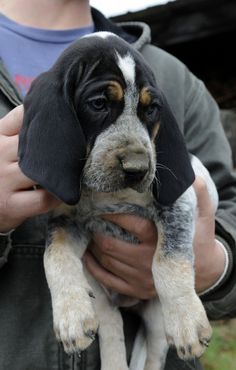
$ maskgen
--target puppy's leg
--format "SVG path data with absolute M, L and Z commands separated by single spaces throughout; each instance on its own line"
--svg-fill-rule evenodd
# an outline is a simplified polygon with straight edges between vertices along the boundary
M 53 221 L 51 228 L 47 247 L 44 256 L 44 262 L 46 277 L 51 292 L 53 313 L 54 329 L 58 340 L 62 341 L 66 352 L 70 353 L 86 349 L 90 344 L 93 341 L 98 325 L 92 305 L 91 298 L 93 293 L 84 275 L 81 259 L 86 248 L 88 241 L 86 235 L 81 228 L 79 231 L 76 226 L 68 216 L 57 216 Z
M 158 226 L 158 242 L 153 261 L 153 273 L 155 284 L 162 306 L 166 333 L 168 342 L 176 346 L 179 357 L 183 359 L 187 359 L 201 356 L 209 342 L 212 332 L 203 306 L 195 291 L 194 284 L 193 253 L 192 249 L 194 210 L 192 206 L 193 193 L 190 198 L 185 194 L 180 199 L 172 208 L 165 207 L 162 212 L 160 224 Z
M 100 352 L 101 362 L 101 370 L 109 370 L 113 369 L 118 370 L 128 370 L 128 367 L 126 357 L 126 352 L 123 327 L 123 322 L 121 314 L 118 307 L 112 305 L 107 296 L 105 292 L 97 282 L 90 276 L 88 276 L 89 283 L 92 288 L 96 293 L 95 309 L 99 322 L 99 327 L 98 331 L 99 339 Z
M 144 370 L 163 370 L 165 365 L 166 356 L 168 349 L 168 344 L 166 338 L 164 327 L 164 321 L 160 301 L 156 298 L 145 303 L 142 312 L 142 316 L 145 323 L 146 335 L 147 351 L 147 355 Z

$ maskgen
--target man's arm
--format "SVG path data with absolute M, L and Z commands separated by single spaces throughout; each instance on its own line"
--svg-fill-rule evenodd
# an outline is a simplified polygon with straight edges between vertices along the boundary
M 226 272 L 225 277 L 218 286 L 201 297 L 207 310 L 208 314 L 211 319 L 218 319 L 226 317 L 232 317 L 236 315 L 236 244 L 236 174 L 233 169 L 232 158 L 232 154 L 221 123 L 219 107 L 206 89 L 203 83 L 186 70 L 186 90 L 188 94 L 186 98 L 185 123 L 184 131 L 187 144 L 188 150 L 199 158 L 208 169 L 217 187 L 219 195 L 219 204 L 216 216 L 216 237 L 223 245 L 227 252 L 228 260 L 228 268 Z

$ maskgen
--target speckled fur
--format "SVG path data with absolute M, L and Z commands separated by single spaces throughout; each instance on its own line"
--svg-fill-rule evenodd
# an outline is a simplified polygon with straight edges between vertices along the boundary
M 135 87 L 135 62 L 128 53 L 125 57 L 117 56 L 118 63 L 126 81 L 126 89 L 124 93 L 124 110 L 117 120 L 98 135 L 93 144 L 88 146 L 88 155 L 83 174 L 81 199 L 75 207 L 60 206 L 54 213 L 49 224 L 48 243 L 44 258 L 46 276 L 51 293 L 55 331 L 58 339 L 62 341 L 66 352 L 71 353 L 86 349 L 92 341 L 98 328 L 100 343 L 102 370 L 128 370 L 126 358 L 121 316 L 117 304 L 124 305 L 123 297 L 110 295 L 110 300 L 105 292 L 83 267 L 82 257 L 94 232 L 101 232 L 135 244 L 133 248 L 138 248 L 139 240 L 125 230 L 110 222 L 103 220 L 98 216 L 107 213 L 122 213 L 133 214 L 153 220 L 158 230 L 158 239 L 152 269 L 155 286 L 159 297 L 141 304 L 139 312 L 143 319 L 146 330 L 146 356 L 141 367 L 137 365 L 131 365 L 131 370 L 163 370 L 165 363 L 165 357 L 168 347 L 167 342 L 176 346 L 179 355 L 183 360 L 202 355 L 211 337 L 211 330 L 203 306 L 194 289 L 194 262 L 192 246 L 197 205 L 195 193 L 192 186 L 170 207 L 161 207 L 152 196 L 152 185 L 155 180 L 155 172 L 158 165 L 153 135 L 147 131 L 137 115 L 137 106 L 139 99 L 139 93 Z M 134 167 L 141 168 L 146 160 L 149 164 L 147 172 L 143 178 L 127 186 L 124 170 L 118 158 L 127 157 Z M 197 174 L 203 176 L 216 200 L 216 191 L 209 175 L 198 160 L 193 157 L 192 163 Z M 141 354 L 142 350 L 137 343 L 134 353 Z M 131 364 L 138 360 L 133 358 Z
M 63 207 L 62 214 L 58 209 L 56 216 L 51 219 L 50 230 L 50 243 L 52 243 L 52 235 L 62 227 L 74 242 L 74 247 L 69 246 L 70 253 L 80 260 L 89 242 L 91 232 L 100 232 L 134 243 L 134 248 L 138 248 L 139 240 L 118 226 L 99 217 L 99 215 L 107 213 L 121 213 L 134 214 L 154 221 L 158 230 L 158 243 L 153 262 L 153 275 L 162 308 L 154 301 L 147 302 L 141 309 L 140 314 L 144 316 L 144 321 L 149 339 L 147 343 L 147 356 L 145 369 L 161 370 L 164 366 L 164 360 L 168 345 L 165 339 L 166 335 L 169 343 L 175 345 L 181 358 L 186 359 L 201 355 L 209 341 L 211 334 L 211 330 L 203 307 L 194 290 L 194 276 L 192 243 L 196 213 L 196 199 L 194 191 L 190 187 L 171 207 L 160 207 L 153 198 L 150 190 L 140 193 L 132 189 L 127 189 L 117 192 L 110 193 L 99 192 L 84 187 L 80 201 L 70 215 L 65 215 Z M 123 343 L 124 339 L 119 328 L 117 339 L 112 341 L 105 338 L 110 335 L 108 330 L 103 330 L 103 324 L 107 327 L 108 317 L 112 316 L 115 326 L 117 322 L 121 323 L 121 317 L 118 310 L 114 311 L 110 308 L 113 304 L 123 306 L 138 302 L 131 299 L 127 303 L 125 297 L 115 294 L 109 294 L 109 299 L 93 280 L 86 272 L 87 282 L 82 283 L 84 280 L 82 267 L 73 275 L 72 284 L 85 286 L 82 294 L 77 292 L 79 297 L 78 302 L 88 300 L 92 306 L 87 307 L 91 317 L 88 322 L 92 322 L 88 329 L 89 337 L 85 333 L 83 340 L 70 339 L 69 334 L 58 334 L 58 329 L 55 329 L 58 337 L 64 342 L 65 350 L 70 353 L 76 350 L 82 350 L 91 342 L 99 322 L 100 324 L 99 334 L 103 336 L 102 341 L 107 344 L 102 346 L 103 370 L 107 370 L 106 363 L 110 364 L 109 358 L 113 354 L 118 343 Z M 121 370 L 128 369 L 125 358 L 125 349 L 123 346 L 116 361 L 123 364 Z M 54 271 L 56 279 L 54 283 L 50 283 L 51 291 L 55 290 L 52 285 L 58 285 L 58 272 Z M 66 266 L 67 254 L 65 244 L 63 250 L 65 254 L 62 258 Z M 76 302 L 72 300 L 70 304 L 72 309 Z M 101 302 L 98 305 L 98 291 Z M 155 360 L 153 356 L 153 348 L 155 348 Z M 115 331 L 110 327 L 112 336 Z M 65 295 L 58 300 L 65 300 Z M 106 320 L 100 319 L 105 314 Z M 88 319 L 84 318 L 83 322 L 87 323 Z M 79 303 L 76 311 L 78 316 Z M 89 298 L 94 295 L 97 299 Z M 74 320 L 71 326 L 75 327 Z M 152 331 L 154 326 L 157 331 Z M 60 276 L 64 274 L 61 270 Z M 54 324 L 56 328 L 60 325 Z

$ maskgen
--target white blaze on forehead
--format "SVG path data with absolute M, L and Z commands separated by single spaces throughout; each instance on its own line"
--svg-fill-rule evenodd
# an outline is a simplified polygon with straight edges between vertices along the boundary
M 117 54 L 118 61 L 118 65 L 121 71 L 126 82 L 128 82 L 132 84 L 134 84 L 135 80 L 135 62 L 131 55 L 129 53 L 127 54 L 123 57 L 120 56 L 119 53 L 115 53 Z
M 118 36 L 113 33 L 105 31 L 100 31 L 92 34 L 95 36 L 100 37 L 104 39 L 108 38 L 109 37 L 113 36 L 117 37 Z
M 105 31 L 98 31 L 100 32 L 96 32 L 88 34 L 87 34 L 81 37 L 82 38 L 101 37 L 99 38 L 105 39 L 112 36 L 117 37 L 118 37 L 117 35 L 111 32 Z

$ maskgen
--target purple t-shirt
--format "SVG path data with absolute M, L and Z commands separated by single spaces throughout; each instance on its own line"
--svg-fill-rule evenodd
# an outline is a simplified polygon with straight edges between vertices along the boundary
M 94 31 L 94 25 L 85 28 L 81 28 L 64 30 L 48 30 L 35 28 L 21 25 L 13 21 L 0 13 L 0 59 L 2 59 L 5 66 L 12 78 L 24 96 L 27 92 L 33 80 L 41 73 L 49 69 L 65 48 L 74 41 L 79 38 Z

